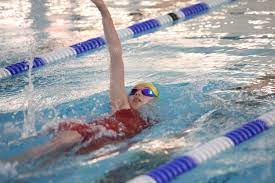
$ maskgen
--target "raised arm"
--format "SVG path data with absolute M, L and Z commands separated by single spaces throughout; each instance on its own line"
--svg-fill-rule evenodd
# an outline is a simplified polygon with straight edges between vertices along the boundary
M 112 113 L 115 113 L 117 110 L 130 108 L 127 95 L 125 90 L 124 71 L 124 66 L 122 56 L 122 51 L 121 44 L 114 26 L 113 21 L 109 12 L 103 0 L 91 0 L 97 7 L 100 12 L 102 16 L 102 22 L 104 30 L 104 34 L 107 41 L 110 58 L 110 97 L 111 107 Z

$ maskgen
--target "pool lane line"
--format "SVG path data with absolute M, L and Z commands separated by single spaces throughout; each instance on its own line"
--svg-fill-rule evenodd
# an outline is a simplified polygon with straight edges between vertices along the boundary
M 271 111 L 259 117 L 244 124 L 240 127 L 236 129 L 231 131 L 220 137 L 214 139 L 206 143 L 201 145 L 194 149 L 186 153 L 182 156 L 176 158 L 160 166 L 144 175 L 137 176 L 126 183 L 167 183 L 179 176 L 185 173 L 190 171 L 204 162 L 218 154 L 236 146 L 254 137 L 271 128 L 275 125 L 275 108 Z
M 166 28 L 187 20 L 191 19 L 195 17 L 206 13 L 210 10 L 214 9 L 221 6 L 221 5 L 235 1 L 236 0 L 206 0 L 204 1 L 200 1 L 192 5 L 185 7 L 183 7 L 173 12 L 151 19 L 141 22 L 136 23 L 128 27 L 123 29 L 117 30 L 118 35 L 121 42 L 130 39 L 134 38 Z M 40 68 L 48 64 L 55 63 L 64 60 L 70 59 L 81 56 L 85 53 L 98 50 L 106 45 L 106 41 L 103 35 L 99 37 L 93 38 L 67 47 L 58 49 L 46 54 L 39 55 L 34 57 L 32 61 L 33 68 Z M 27 60 L 22 60 L 14 64 L 9 65 L 3 68 L 0 68 L 0 80 L 4 78 L 23 73 L 29 70 L 29 64 Z

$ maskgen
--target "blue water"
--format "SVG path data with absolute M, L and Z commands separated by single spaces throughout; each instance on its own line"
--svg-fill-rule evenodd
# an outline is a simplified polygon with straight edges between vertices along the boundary
M 253 0 L 241 0 L 211 13 L 155 33 L 127 41 L 123 45 L 127 91 L 138 81 L 151 81 L 156 83 L 160 91 L 160 98 L 153 103 L 152 115 L 160 119 L 159 123 L 141 133 L 132 139 L 136 143 L 130 148 L 98 158 L 93 156 L 109 153 L 114 149 L 125 145 L 124 143 L 106 146 L 95 152 L 80 156 L 69 155 L 62 157 L 47 165 L 42 166 L 43 162 L 32 162 L 14 167 L 9 167 L 0 162 L 0 182 L 123 182 L 148 171 L 171 158 L 179 156 L 198 145 L 221 135 L 248 120 L 253 119 L 275 108 L 274 92 L 275 44 L 274 3 L 270 0 L 259 1 Z M 29 148 L 49 140 L 52 135 L 21 137 L 27 111 L 34 116 L 35 132 L 40 133 L 48 126 L 54 126 L 59 121 L 69 118 L 82 119 L 88 121 L 109 112 L 108 88 L 109 64 L 106 49 L 76 59 L 47 66 L 32 73 L 33 92 L 30 92 L 28 73 L 1 80 L 0 86 L 0 160 L 20 154 Z M 2 0 L 0 4 L 0 66 L 3 67 L 22 59 L 49 52 L 58 48 L 70 45 L 102 34 L 102 30 L 100 16 L 92 4 L 85 0 L 68 1 L 26 0 L 13 2 Z M 173 182 L 206 182 L 211 183 L 227 182 L 234 183 L 239 182 L 272 183 L 275 177 L 275 141 L 275 130 L 271 129 L 258 137 L 233 149 L 219 155 L 187 174 L 179 177 Z M 155 17 L 185 5 L 185 1 L 134 1 L 130 0 L 114 1 L 109 0 L 108 4 L 117 28 L 124 28 L 139 20 Z M 238 87 L 245 86 L 255 83 L 264 83 L 263 85 L 250 89 L 232 89 Z M 187 130 L 184 137 L 179 136 L 183 130 Z

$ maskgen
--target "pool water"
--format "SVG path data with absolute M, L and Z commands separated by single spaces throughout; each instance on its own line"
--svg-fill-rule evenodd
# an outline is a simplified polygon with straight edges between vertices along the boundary
M 274 109 L 275 105 L 275 42 L 274 3 L 270 0 L 240 0 L 210 13 L 158 32 L 123 42 L 125 68 L 127 91 L 138 81 L 150 81 L 156 83 L 160 91 L 160 98 L 152 103 L 153 109 L 150 114 L 159 119 L 159 123 L 144 131 L 129 141 L 114 145 L 109 145 L 87 155 L 75 156 L 69 153 L 48 163 L 44 159 L 26 164 L 10 166 L 0 160 L 0 182 L 80 182 L 113 183 L 124 182 L 192 149 L 200 144 L 222 135 L 246 122 Z M 70 118 L 88 121 L 109 112 L 108 88 L 109 84 L 109 62 L 106 48 L 78 58 L 46 66 L 33 72 L 31 76 L 27 73 L 1 80 L 0 87 L 0 159 L 5 159 L 22 153 L 29 148 L 47 141 L 52 135 L 35 136 L 48 127 L 56 125 L 59 121 Z M 28 0 L 17 1 L 13 0 L 1 0 L 0 5 L 0 46 L 0 68 L 4 67 L 24 58 L 28 58 L 95 37 L 102 34 L 101 18 L 97 10 L 88 0 L 70 1 Z M 275 177 L 275 130 L 271 129 L 260 136 L 217 156 L 191 172 L 177 178 L 174 182 L 211 182 L 257 182 L 272 183 Z M 138 21 L 148 18 L 153 18 L 189 4 L 184 1 L 162 1 L 158 0 L 144 1 L 132 0 L 114 1 L 108 0 L 108 4 L 115 23 L 118 29 L 127 27 Z M 114 152 L 118 147 L 120 152 Z M 253 88 L 246 87 L 253 84 Z M 129 148 L 126 143 L 132 144 Z

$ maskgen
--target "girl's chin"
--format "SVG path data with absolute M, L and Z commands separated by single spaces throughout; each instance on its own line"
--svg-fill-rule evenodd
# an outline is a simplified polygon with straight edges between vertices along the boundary
M 134 104 L 133 103 L 131 107 L 134 109 L 137 109 L 141 106 L 139 104 L 135 103 Z

